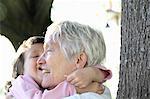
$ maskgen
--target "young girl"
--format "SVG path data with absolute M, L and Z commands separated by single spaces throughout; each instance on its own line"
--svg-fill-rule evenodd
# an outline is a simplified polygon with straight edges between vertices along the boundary
M 98 69 L 93 67 L 89 67 L 82 69 L 78 70 L 67 76 L 66 75 L 66 80 L 71 83 L 66 85 L 62 84 L 57 88 L 57 90 L 50 90 L 42 89 L 40 85 L 41 85 L 42 77 L 42 73 L 39 67 L 38 65 L 37 67 L 37 61 L 41 54 L 42 54 L 43 50 L 44 37 L 38 36 L 33 36 L 35 37 L 31 37 L 26 41 L 24 41 L 22 45 L 21 44 L 19 48 L 17 51 L 17 58 L 14 64 L 13 74 L 13 78 L 16 79 L 12 82 L 12 86 L 7 94 L 7 99 L 11 99 L 13 97 L 16 99 L 45 99 L 49 97 L 50 98 L 55 99 L 53 98 L 57 96 L 61 96 L 63 97 L 58 97 L 58 99 L 61 99 L 68 96 L 75 94 L 74 92 L 77 91 L 77 93 L 81 93 L 91 91 L 91 92 L 95 92 L 101 94 L 104 92 L 103 86 L 99 86 L 99 84 L 95 82 L 102 82 L 107 79 L 109 79 L 111 75 L 111 71 L 107 70 L 104 68 Z M 73 85 L 77 86 L 76 87 L 76 90 L 75 90 Z M 99 75 L 97 78 L 97 74 L 99 74 Z M 56 92 L 59 90 L 59 92 L 58 93 Z M 96 81 L 93 83 L 91 82 Z M 55 94 L 53 93 L 57 93 L 58 94 Z

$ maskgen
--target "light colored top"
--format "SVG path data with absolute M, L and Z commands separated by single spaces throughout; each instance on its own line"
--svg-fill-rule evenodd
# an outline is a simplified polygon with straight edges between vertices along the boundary
M 83 93 L 81 94 L 77 94 L 64 98 L 65 99 L 112 99 L 111 96 L 111 94 L 109 88 L 108 89 L 105 85 L 104 87 L 105 87 L 104 93 L 100 95 L 96 93 L 90 92 Z

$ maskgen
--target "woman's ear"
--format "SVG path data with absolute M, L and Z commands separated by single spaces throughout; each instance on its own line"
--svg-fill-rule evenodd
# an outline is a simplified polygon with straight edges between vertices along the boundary
M 86 65 L 87 61 L 87 56 L 85 52 L 83 52 L 79 54 L 76 58 L 76 59 L 75 63 L 77 68 L 82 68 Z

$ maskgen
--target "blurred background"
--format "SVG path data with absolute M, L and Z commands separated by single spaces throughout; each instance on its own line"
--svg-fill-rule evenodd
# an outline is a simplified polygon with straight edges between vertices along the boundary
M 120 44 L 120 31 L 121 9 L 121 0 L 0 0 L 0 55 L 0 99 L 4 99 L 4 91 L 5 93 L 4 86 L 6 82 L 6 81 L 10 80 L 12 71 L 12 66 L 11 64 L 14 57 L 15 52 L 24 39 L 26 39 L 31 36 L 36 35 L 43 35 L 43 32 L 46 31 L 47 26 L 51 24 L 51 23 L 55 21 L 68 20 L 75 21 L 79 22 L 83 24 L 87 24 L 93 27 L 102 31 L 103 33 L 106 44 L 107 49 L 106 54 L 106 60 L 104 64 L 107 68 L 111 69 L 113 73 L 113 75 L 112 79 L 108 81 L 104 84 L 110 88 L 112 94 L 112 98 L 115 99 L 116 97 L 118 86 L 119 76 Z

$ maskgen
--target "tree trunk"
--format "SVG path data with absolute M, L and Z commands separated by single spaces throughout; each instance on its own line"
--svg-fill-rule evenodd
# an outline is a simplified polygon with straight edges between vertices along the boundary
M 121 31 L 121 52 L 120 71 L 119 76 L 120 74 L 119 81 L 117 96 L 117 99 L 150 99 L 150 0 L 122 0 L 122 12 Z

